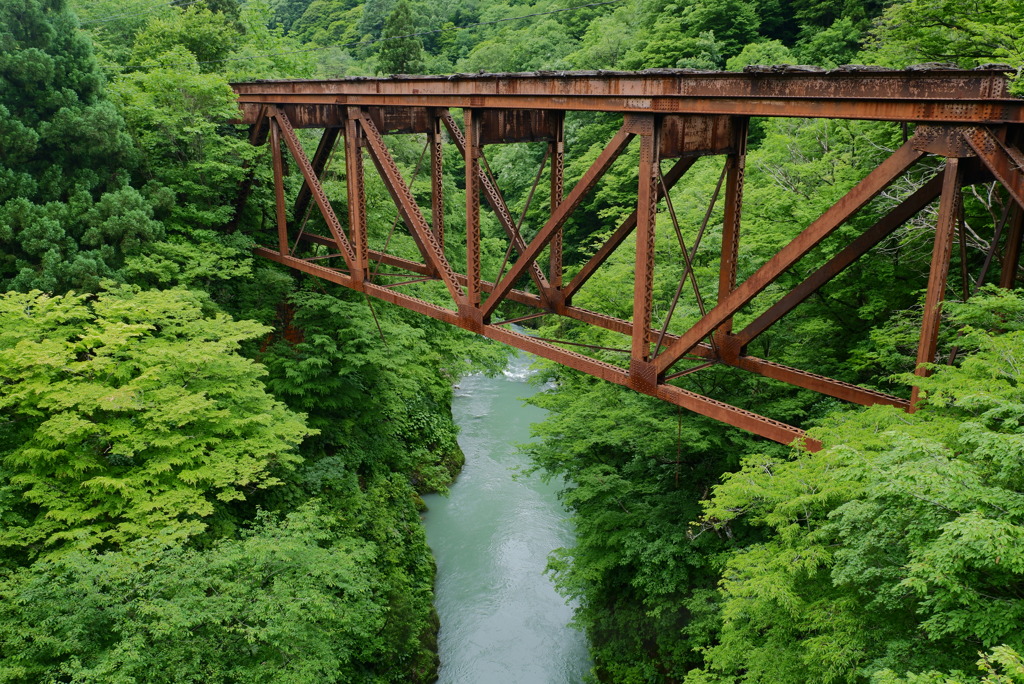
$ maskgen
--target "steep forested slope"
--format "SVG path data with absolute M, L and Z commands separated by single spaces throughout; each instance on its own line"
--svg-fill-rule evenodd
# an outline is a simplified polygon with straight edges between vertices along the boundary
M 432 564 L 417 517 L 417 492 L 446 486 L 459 461 L 448 407 L 451 381 L 467 367 L 495 367 L 502 354 L 451 329 L 253 260 L 247 250 L 274 220 L 267 166 L 229 120 L 234 110 L 229 80 L 547 69 L 740 68 L 752 64 L 807 64 L 1022 63 L 1021 0 L 856 2 L 833 0 L 659 0 L 500 2 L 485 0 L 196 0 L 6 0 L 0 7 L 0 279 L 7 293 L 0 300 L 0 677 L 6 681 L 429 681 L 433 674 Z M 535 400 L 552 412 L 532 450 L 539 468 L 566 477 L 565 501 L 578 525 L 579 542 L 551 560 L 555 579 L 579 604 L 577 619 L 591 640 L 598 680 L 610 682 L 967 681 L 1023 681 L 1019 543 L 1022 529 L 1019 371 L 1021 312 L 1020 298 L 990 293 L 952 311 L 963 333 L 955 363 L 929 380 L 930 404 L 911 418 L 888 411 L 853 412 L 804 392 L 714 367 L 679 382 L 790 422 L 819 427 L 830 449 L 814 455 L 786 449 L 559 367 L 545 369 L 554 386 Z M 921 217 L 755 342 L 761 356 L 901 393 L 913 364 L 914 310 L 928 269 L 931 212 Z M 779 119 L 753 122 L 748 156 L 741 270 L 747 274 L 903 140 L 894 125 Z M 567 225 L 569 270 L 634 207 L 636 151 L 632 149 Z M 523 207 L 544 150 L 522 145 L 489 147 L 487 154 L 511 207 Z M 602 114 L 572 114 L 566 125 L 567 181 L 580 177 L 616 124 Z M 627 317 L 631 256 L 627 247 L 577 295 L 577 303 Z M 703 159 L 672 194 L 680 223 L 699 226 L 722 167 Z M 423 141 L 411 137 L 395 142 L 393 151 L 415 192 L 430 191 L 418 165 Z M 460 157 L 447 150 L 448 231 L 463 230 Z M 395 218 L 386 190 L 371 181 L 367 191 L 372 228 L 383 241 Z M 965 200 L 968 226 L 1000 216 L 1007 198 L 979 191 Z M 618 339 L 562 323 L 543 335 L 606 347 Z M 844 229 L 859 230 L 912 190 L 913 178 Z M 717 245 L 712 237 L 693 263 L 699 281 L 714 284 Z M 236 216 L 235 199 L 250 167 L 257 180 L 246 211 Z M 506 250 L 498 239 L 484 241 L 484 266 L 496 272 Z M 324 179 L 332 198 L 346 181 L 340 163 Z M 670 225 L 659 218 L 659 251 L 675 250 Z M 681 276 L 681 264 L 658 275 L 666 289 Z M 971 241 L 966 261 L 976 267 L 985 245 Z M 683 304 L 673 327 L 697 316 L 696 306 Z M 484 236 L 499 236 L 499 225 L 485 213 Z
M 226 121 L 236 111 L 225 75 L 195 63 L 242 51 L 263 52 L 288 43 L 236 6 L 92 5 L 98 49 L 64 0 L 24 0 L 0 5 L 0 175 L 0 279 L 8 292 L 0 297 L 0 515 L 4 522 L 0 552 L 0 679 L 7 681 L 279 681 L 400 682 L 432 680 L 436 669 L 433 566 L 419 520 L 419 492 L 446 488 L 461 462 L 450 414 L 451 383 L 468 363 L 494 365 L 500 353 L 468 350 L 444 326 L 410 325 L 402 312 L 380 306 L 373 315 L 364 301 L 252 261 L 246 227 L 229 234 L 239 184 L 255 151 Z M 131 63 L 163 58 L 172 65 L 110 75 L 113 57 Z M 254 206 L 268 201 L 257 189 Z M 247 74 L 268 68 L 249 63 Z M 313 73 L 297 64 L 294 75 Z

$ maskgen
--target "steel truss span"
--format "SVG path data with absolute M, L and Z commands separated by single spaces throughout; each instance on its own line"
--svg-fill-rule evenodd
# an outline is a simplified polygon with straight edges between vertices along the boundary
M 993 181 L 1007 198 L 1007 211 L 992 229 L 984 271 L 997 261 L 1001 286 L 1013 287 L 1024 233 L 1024 101 L 1010 97 L 1002 70 L 932 70 L 884 71 L 852 68 L 828 72 L 771 68 L 741 73 L 695 72 L 677 70 L 393 77 L 320 81 L 263 81 L 233 84 L 241 110 L 237 124 L 249 125 L 252 145 L 268 145 L 275 192 L 277 244 L 256 247 L 258 256 L 463 328 L 781 443 L 801 441 L 811 450 L 822 447 L 803 430 L 671 384 L 676 378 L 720 363 L 861 405 L 884 404 L 914 410 L 917 391 L 909 401 L 746 354 L 751 342 L 937 199 L 938 213 L 917 358 L 919 364 L 934 362 L 951 257 L 963 218 L 962 188 Z M 739 272 L 747 133 L 751 116 L 883 120 L 903 126 L 905 142 L 768 260 L 743 278 Z M 568 272 L 563 266 L 564 224 L 635 138 L 639 147 L 636 210 L 617 226 L 602 226 L 593 232 L 610 235 L 585 264 Z M 484 154 L 486 145 L 545 142 L 546 152 L 529 198 L 545 176 L 549 187 L 544 221 L 528 237 L 506 201 Z M 747 306 L 801 260 L 909 171 L 934 171 L 920 186 L 762 311 Z M 632 318 L 627 321 L 573 305 L 574 295 L 628 238 L 635 246 Z M 560 316 L 624 335 L 623 364 L 617 365 L 564 348 L 568 343 L 543 340 L 510 330 L 510 322 L 543 315 Z M 589 168 L 570 189 L 564 185 L 565 115 L 574 111 L 602 111 L 619 118 L 618 128 Z M 699 229 L 684 237 L 668 194 L 699 158 L 720 158 L 721 180 Z M 671 218 L 685 268 L 665 322 L 656 326 L 654 288 L 656 214 L 663 205 Z M 368 225 L 366 194 L 367 157 L 396 206 L 395 227 L 414 242 L 419 259 L 388 253 L 389 240 L 371 247 L 369 235 L 385 232 Z M 430 175 L 430 207 L 421 206 L 394 159 L 388 138 L 410 134 L 426 135 L 422 160 Z M 465 165 L 465 236 L 445 234 L 443 150 L 454 146 Z M 492 282 L 481 273 L 481 197 L 494 214 L 507 240 L 506 262 Z M 691 264 L 702 239 L 716 231 L 721 244 L 717 293 L 701 293 Z M 683 330 L 668 333 L 668 322 L 684 290 L 700 307 L 700 317 Z M 330 158 L 344 156 L 344 197 L 329 197 L 322 183 Z M 440 282 L 447 302 L 441 305 L 404 293 L 412 283 Z M 308 154 L 295 129 L 322 129 L 315 152 Z M 296 197 L 286 198 L 284 175 L 289 167 L 302 176 Z M 499 307 L 506 302 L 535 313 L 498 321 Z M 314 206 L 327 228 L 314 234 L 303 219 Z M 465 268 L 454 266 L 448 254 L 465 254 Z M 240 195 L 239 212 L 249 196 L 251 176 Z M 734 327 L 733 318 L 743 310 L 745 325 Z M 710 220 L 717 201 L 722 219 Z M 332 201 L 347 208 L 340 218 Z

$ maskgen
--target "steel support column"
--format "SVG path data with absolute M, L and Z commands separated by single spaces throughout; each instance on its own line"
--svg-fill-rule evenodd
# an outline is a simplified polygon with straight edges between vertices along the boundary
M 655 234 L 660 172 L 659 168 L 660 132 L 660 118 L 649 114 L 636 124 L 636 128 L 641 130 L 639 173 L 637 202 L 636 250 L 634 272 L 633 310 L 630 372 L 631 380 L 637 389 L 650 393 L 657 383 L 657 375 L 650 366 L 651 346 L 646 333 L 651 326 L 655 249 Z
M 1000 286 L 1006 289 L 1012 289 L 1015 285 L 1020 261 L 1022 242 L 1024 242 L 1024 207 L 1017 205 L 1011 209 L 1012 213 L 1010 228 L 1008 232 L 1001 264 Z
M 277 121 L 272 119 L 270 125 L 270 143 L 272 155 L 275 192 L 276 221 L 279 251 L 281 255 L 290 255 L 288 236 L 288 230 L 283 180 L 284 170 L 279 125 Z
M 352 275 L 357 282 L 361 282 L 369 278 L 369 251 L 366 212 L 366 201 L 361 134 L 357 118 L 358 108 L 348 108 L 345 124 L 345 154 L 349 228 L 350 239 L 355 253 Z
M 431 121 L 431 129 L 428 142 L 431 156 L 431 187 L 432 227 L 438 243 L 444 251 L 444 206 L 443 183 L 443 127 L 440 115 L 432 112 Z
M 473 109 L 467 109 L 463 111 L 465 140 L 464 149 L 465 173 L 466 226 L 467 290 L 467 305 L 474 310 L 465 314 L 477 316 L 481 303 L 480 206 L 480 192 L 479 177 L 481 172 L 479 160 L 480 150 L 480 136 Z
M 563 199 L 564 191 L 564 116 L 559 116 L 557 124 L 555 139 L 549 142 L 548 146 L 551 163 L 550 172 L 550 210 L 552 214 Z M 559 228 L 552 239 L 550 246 L 550 254 L 549 285 L 554 290 L 561 290 L 563 282 L 563 230 Z
M 924 377 L 931 373 L 924 365 L 935 362 L 942 304 L 944 299 L 955 231 L 962 211 L 961 176 L 960 159 L 953 157 L 948 159 L 943 174 L 943 183 L 926 298 L 924 308 L 915 374 Z M 910 411 L 916 410 L 920 389 L 915 386 L 912 390 Z
M 736 286 L 745 166 L 746 145 L 749 117 L 734 117 L 735 135 L 734 152 L 727 157 L 727 166 L 718 293 L 718 302 L 724 301 L 732 292 Z M 721 354 L 734 359 L 739 353 L 738 346 L 729 344 L 728 336 L 732 333 L 732 317 L 730 314 L 715 330 L 714 335 Z

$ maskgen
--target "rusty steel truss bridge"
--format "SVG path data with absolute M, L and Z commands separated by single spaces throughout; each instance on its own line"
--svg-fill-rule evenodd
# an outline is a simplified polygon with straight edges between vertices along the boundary
M 914 410 L 916 389 L 910 401 L 746 354 L 749 343 L 937 199 L 933 250 L 917 355 L 918 364 L 935 362 L 941 312 L 956 235 L 963 220 L 963 187 L 994 182 L 1008 199 L 1002 218 L 995 221 L 983 272 L 995 261 L 1002 287 L 1014 285 L 1024 226 L 1024 101 L 1009 96 L 1007 75 L 998 69 L 885 71 L 851 68 L 823 73 L 773 68 L 741 73 L 674 71 L 584 72 L 265 81 L 234 83 L 241 114 L 236 123 L 249 125 L 252 145 L 269 144 L 275 191 L 277 244 L 254 249 L 262 257 L 457 326 L 784 444 L 803 439 L 809 449 L 821 448 L 800 429 L 671 384 L 675 377 L 720 363 L 861 405 L 884 404 Z M 905 142 L 749 276 L 738 278 L 747 134 L 751 117 L 831 118 L 892 122 L 903 126 Z M 563 265 L 563 226 L 634 138 L 640 139 L 635 210 L 612 230 L 594 254 L 569 277 Z M 737 313 L 914 166 L 935 170 L 925 182 L 741 328 L 732 324 Z M 528 238 L 508 205 L 483 153 L 487 144 L 547 143 L 549 199 L 543 224 Z M 656 212 L 663 203 L 671 214 L 685 266 L 672 308 L 688 281 L 700 302 L 701 316 L 682 333 L 672 334 L 652 323 Z M 511 329 L 509 323 L 540 315 L 560 315 L 629 337 L 629 366 L 608 363 Z M 708 217 L 687 246 L 666 196 L 699 158 L 712 155 L 723 158 L 720 185 L 722 219 L 709 226 Z M 635 248 L 632 318 L 627 321 L 573 305 L 574 295 L 632 234 Z M 608 112 L 622 123 L 584 175 L 568 190 L 563 185 L 566 112 Z M 371 160 L 421 258 L 413 260 L 388 253 L 388 244 L 370 246 L 363 159 Z M 419 204 L 388 145 L 390 135 L 426 134 L 431 182 L 430 206 Z M 453 144 L 465 163 L 465 236 L 446 235 L 442 177 L 443 151 Z M 705 307 L 697 288 L 691 259 L 708 231 L 720 231 L 721 247 L 717 299 Z M 492 283 L 481 276 L 481 198 L 490 206 L 507 238 L 506 263 Z M 337 146 L 344 155 L 347 214 L 339 218 L 322 184 L 326 164 Z M 403 292 L 412 282 L 442 282 L 448 299 L 444 306 Z M 506 300 L 537 310 L 529 316 L 495 321 L 497 308 Z M 288 158 L 302 176 L 298 194 L 287 199 L 284 179 Z M 295 131 L 299 129 L 322 129 L 315 153 L 307 153 Z M 328 229 L 315 234 L 301 220 L 313 202 Z M 448 258 L 456 239 L 465 269 Z M 384 282 L 381 267 L 400 282 Z M 697 365 L 677 370 L 681 359 Z M 248 183 L 240 201 L 240 210 L 249 195 Z

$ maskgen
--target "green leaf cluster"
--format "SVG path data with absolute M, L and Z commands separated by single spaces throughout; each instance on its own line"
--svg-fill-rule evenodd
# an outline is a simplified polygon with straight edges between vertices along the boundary
M 102 278 L 115 277 L 126 256 L 139 252 L 146 244 L 162 236 L 164 228 L 154 221 L 150 201 L 127 183 L 139 159 L 120 112 L 105 94 L 104 83 L 87 36 L 77 29 L 77 20 L 65 1 L 18 0 L 0 6 L 0 285 L 5 289 L 63 291 L 71 288 L 95 290 Z
M 981 0 L 968 4 L 947 1 L 923 2 L 916 0 L 906 0 L 888 7 L 873 33 L 871 47 L 878 53 L 873 57 L 893 66 L 901 66 L 918 61 L 954 63 L 969 68 L 988 62 L 1002 62 L 1018 68 L 1024 60 L 1024 40 L 1016 29 L 1024 18 L 1024 4 L 1017 0 Z
M 463 458 L 455 438 L 457 431 L 450 414 L 452 383 L 466 367 L 458 358 L 460 346 L 448 327 L 412 325 L 405 319 L 409 314 L 393 307 L 350 294 L 338 295 L 306 290 L 292 295 L 289 306 L 290 326 L 301 338 L 275 337 L 260 356 L 270 371 L 269 388 L 293 408 L 309 415 L 309 424 L 320 433 L 306 444 L 311 454 L 344 462 L 347 469 L 367 475 L 394 472 L 408 473 L 420 491 L 444 490 L 461 467 Z
M 535 395 L 532 402 L 550 411 L 549 418 L 534 428 L 539 440 L 526 447 L 539 468 L 564 478 L 567 484 L 562 494 L 577 533 L 576 545 L 556 551 L 548 565 L 559 590 L 577 603 L 575 624 L 586 629 L 598 676 L 617 682 L 671 681 L 682 677 L 693 662 L 693 651 L 705 645 L 714 628 L 716 598 L 714 591 L 725 543 L 715 534 L 695 536 L 685 523 L 700 517 L 700 502 L 725 470 L 736 465 L 728 456 L 753 448 L 754 439 L 737 431 L 724 431 L 712 421 L 682 414 L 681 410 L 614 385 L 596 382 L 571 372 L 551 368 L 559 388 Z
M 220 540 L 205 550 L 183 548 L 160 535 L 115 552 L 101 553 L 76 551 L 0 577 L 0 678 L 9 683 L 54 680 L 74 682 L 163 682 L 202 681 L 379 683 L 405 681 L 395 676 L 402 662 L 394 660 L 398 641 L 390 623 L 408 617 L 386 607 L 389 569 L 386 548 L 354 534 L 350 522 L 332 508 L 313 502 L 282 517 L 261 515 L 256 525 L 237 538 Z
M 1019 652 L 1024 646 L 1018 626 L 1024 614 L 1022 536 L 1024 532 L 1024 482 L 1021 478 L 1023 400 L 1017 362 L 1024 350 L 1020 314 L 1005 320 L 1012 333 L 967 327 L 962 340 L 974 352 L 958 367 L 941 367 L 929 378 L 904 379 L 924 387 L 928 398 L 921 410 L 909 415 L 887 407 L 876 407 L 833 420 L 816 433 L 830 446 L 817 454 L 795 452 L 791 458 L 751 456 L 738 472 L 725 476 L 705 507 L 704 522 L 719 530 L 751 525 L 768 533 L 764 540 L 736 548 L 722 569 L 721 639 L 705 652 L 707 674 L 749 682 L 856 681 L 883 674 L 945 670 L 955 678 L 968 677 L 980 652 L 1004 646 Z M 955 321 L 987 319 L 997 311 L 1018 310 L 1020 295 L 994 294 L 953 309 Z
M 175 233 L 220 228 L 230 222 L 234 215 L 237 190 L 247 176 L 246 166 L 254 161 L 257 150 L 239 135 L 225 135 L 224 122 L 238 114 L 233 92 L 222 74 L 203 74 L 194 54 L 180 44 L 162 55 L 172 66 L 158 67 L 132 73 L 119 80 L 111 89 L 138 148 L 146 157 L 146 174 L 152 193 L 159 187 L 167 197 L 159 197 L 160 216 L 166 228 Z
M 8 293 L 0 297 L 0 407 L 7 419 L 0 430 L 4 500 L 1 546 L 9 552 L 35 558 L 77 549 L 113 549 L 145 536 L 180 542 L 206 531 L 214 520 L 229 524 L 233 502 L 243 501 L 251 492 L 282 483 L 279 477 L 300 462 L 295 448 L 309 432 L 301 419 L 267 394 L 260 378 L 266 371 L 237 353 L 241 341 L 265 333 L 264 327 L 206 311 L 200 295 L 181 290 L 140 292 L 117 287 L 94 296 Z

